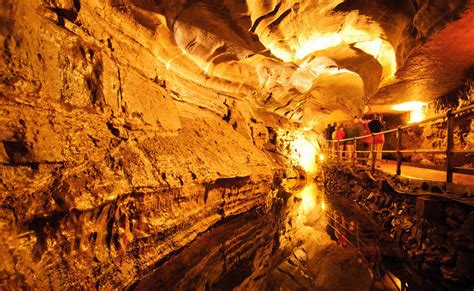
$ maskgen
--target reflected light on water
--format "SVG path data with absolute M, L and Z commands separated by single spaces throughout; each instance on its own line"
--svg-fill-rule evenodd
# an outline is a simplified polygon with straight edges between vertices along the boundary
M 315 208 L 316 204 L 316 190 L 317 192 L 316 185 L 313 183 L 307 185 L 301 190 L 300 194 L 302 201 L 300 206 L 303 214 L 307 214 Z
M 324 225 L 326 211 L 330 208 L 330 204 L 325 199 L 324 193 L 315 182 L 310 181 L 308 185 L 303 186 L 296 194 L 297 197 L 301 199 L 299 203 L 297 212 L 298 214 L 298 221 L 302 223 L 314 226 L 318 223 L 323 223 Z

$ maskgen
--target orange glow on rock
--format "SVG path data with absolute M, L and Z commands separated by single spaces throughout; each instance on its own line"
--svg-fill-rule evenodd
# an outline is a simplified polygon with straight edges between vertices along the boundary
M 406 102 L 398 104 L 392 106 L 392 109 L 398 111 L 410 111 L 415 110 L 421 108 L 426 105 L 427 105 L 427 103 L 419 101 L 409 101 L 411 102 Z
M 410 121 L 409 119 L 408 123 L 414 123 L 422 121 L 425 119 L 425 115 L 424 108 L 422 107 L 416 109 L 411 111 L 410 114 Z
M 292 143 L 292 147 L 293 151 L 292 150 L 291 158 L 309 174 L 314 174 L 316 170 L 315 163 L 316 156 L 317 152 L 316 153 L 316 148 L 312 143 L 302 136 L 298 136 Z

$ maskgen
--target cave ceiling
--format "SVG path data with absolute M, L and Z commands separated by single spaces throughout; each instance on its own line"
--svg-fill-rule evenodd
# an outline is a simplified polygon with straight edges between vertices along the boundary
M 241 100 L 256 110 L 275 113 L 290 120 L 310 125 L 322 117 L 341 112 L 347 116 L 364 112 L 369 107 L 383 111 L 391 104 L 414 99 L 431 100 L 460 84 L 464 70 L 472 65 L 474 57 L 474 16 L 472 0 L 396 0 L 314 0 L 310 1 L 278 0 L 204 0 L 200 1 L 190 0 L 156 1 L 152 0 L 109 0 L 104 2 L 89 0 L 76 1 L 54 1 L 50 3 L 55 9 L 74 10 L 78 17 L 72 20 L 88 33 L 107 38 L 116 51 L 128 49 L 119 47 L 116 37 L 129 37 L 150 52 L 159 68 L 148 69 L 145 63 L 142 70 L 156 71 L 156 78 L 165 81 L 168 89 L 176 100 L 206 108 L 220 114 L 224 113 L 230 100 Z M 97 16 L 107 19 L 110 28 L 95 31 L 100 23 L 95 23 Z M 126 56 L 128 63 L 133 63 L 133 57 Z
M 409 99 L 433 99 L 454 86 L 462 79 L 462 70 L 472 63 L 474 50 L 467 35 L 473 36 L 472 3 L 468 4 L 460 20 L 449 26 L 437 37 L 435 32 L 461 12 L 467 4 L 461 1 L 247 1 L 177 1 L 161 2 L 157 5 L 147 1 L 133 1 L 133 8 L 146 15 L 153 13 L 164 25 L 160 27 L 169 33 L 175 53 L 166 60 L 166 69 L 178 72 L 182 78 L 192 79 L 207 89 L 229 96 L 248 100 L 255 106 L 261 107 L 296 121 L 310 122 L 322 114 L 327 114 L 338 110 L 359 115 L 367 104 L 380 105 L 392 104 Z M 434 88 L 427 96 L 417 96 L 428 88 Z M 434 35 L 426 46 L 420 46 Z

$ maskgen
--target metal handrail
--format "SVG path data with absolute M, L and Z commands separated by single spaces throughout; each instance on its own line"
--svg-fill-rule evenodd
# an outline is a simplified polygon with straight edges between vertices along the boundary
M 380 153 L 392 153 L 397 154 L 397 167 L 396 174 L 401 176 L 402 154 L 405 153 L 413 153 L 446 154 L 446 183 L 453 183 L 453 173 L 458 173 L 469 174 L 474 173 L 474 169 L 462 169 L 458 167 L 454 167 L 453 160 L 453 156 L 457 154 L 465 154 L 469 155 L 474 154 L 474 150 L 454 150 L 454 120 L 458 114 L 466 112 L 474 109 L 474 104 L 455 110 L 448 110 L 446 114 L 436 116 L 422 121 L 400 126 L 395 129 L 386 130 L 378 133 L 372 133 L 367 135 L 344 139 L 336 140 L 327 140 L 327 151 L 330 156 L 335 156 L 341 158 L 342 153 L 353 153 L 351 158 L 344 157 L 344 159 L 352 159 L 352 163 L 355 167 L 356 161 L 368 159 L 356 157 L 358 153 L 371 153 L 371 172 L 375 172 L 375 164 L 376 160 L 375 153 L 375 136 L 396 132 L 397 134 L 397 150 L 381 150 Z M 419 149 L 413 150 L 402 150 L 402 134 L 404 129 L 432 122 L 437 120 L 441 120 L 435 123 L 447 122 L 447 144 L 446 149 L 442 150 Z M 371 151 L 358 151 L 356 148 L 358 140 L 370 138 L 371 137 Z M 352 140 L 354 146 L 352 151 L 342 151 L 333 147 L 335 143 L 340 143 Z
M 431 122 L 437 120 L 447 118 L 449 114 L 455 115 L 469 110 L 473 110 L 474 109 L 474 105 L 470 105 L 459 109 L 454 111 L 448 111 L 446 114 L 438 115 L 434 117 L 418 122 L 416 122 L 400 126 L 398 128 L 386 130 L 378 133 L 372 133 L 368 135 L 360 136 L 352 138 L 337 140 L 328 140 L 326 141 L 333 142 L 337 142 L 350 141 L 362 139 L 378 135 L 385 134 L 393 132 L 397 132 L 400 129 L 405 129 L 419 125 Z
M 348 234 L 349 234 L 356 239 L 356 246 L 346 237 L 345 239 L 350 246 L 356 249 L 359 255 L 365 262 L 370 269 L 372 269 L 369 261 L 364 255 L 361 250 L 360 246 L 367 248 L 367 244 L 359 237 L 359 226 L 356 227 L 357 232 L 355 233 L 347 228 L 338 221 L 328 213 L 326 213 L 326 217 L 333 221 L 333 226 L 330 222 L 328 224 L 332 229 L 340 235 L 343 235 L 342 232 L 337 229 L 336 226 L 346 230 Z M 397 285 L 395 281 L 390 273 L 386 271 L 385 267 L 378 262 L 376 263 L 383 268 L 387 276 L 392 282 L 397 289 L 400 290 Z M 372 272 L 378 276 L 376 277 L 381 277 L 380 274 L 377 270 L 373 269 Z

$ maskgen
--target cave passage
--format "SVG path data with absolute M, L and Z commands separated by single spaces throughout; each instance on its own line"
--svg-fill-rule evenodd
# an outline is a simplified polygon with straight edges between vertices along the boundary
M 96 0 L 0 0 L 0 290 L 457 290 L 474 290 L 474 0 Z

